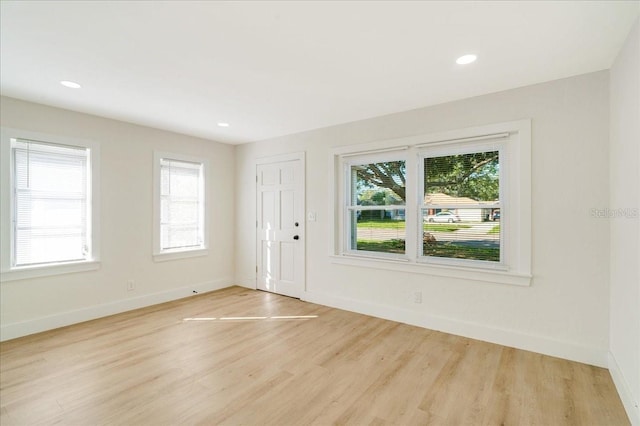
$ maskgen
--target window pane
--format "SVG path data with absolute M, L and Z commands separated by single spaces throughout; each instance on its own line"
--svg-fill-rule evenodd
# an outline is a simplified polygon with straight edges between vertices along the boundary
M 168 214 L 171 219 L 171 223 L 175 225 L 182 224 L 191 224 L 197 226 L 199 217 L 199 205 L 198 200 L 184 200 L 174 199 L 169 205 L 169 210 Z
M 18 229 L 16 232 L 16 240 L 18 247 L 16 254 L 16 265 L 20 266 L 23 265 L 59 262 L 85 259 L 83 228 L 63 228 L 59 229 L 45 228 L 40 229 Z
M 423 256 L 429 256 L 433 257 L 500 262 L 500 242 L 501 238 L 500 225 L 500 210 L 488 208 L 459 208 L 450 210 L 444 209 L 422 209 L 423 223 Z M 491 220 L 484 220 L 487 216 Z
M 174 195 L 178 195 L 185 198 L 193 198 L 197 199 L 199 194 L 199 170 L 192 170 L 176 168 L 172 168 L 171 172 L 170 187 L 169 192 Z
M 16 194 L 17 213 L 16 218 L 18 229 L 33 228 L 49 228 L 54 229 L 68 227 L 84 227 L 85 223 L 86 199 L 66 199 L 46 198 L 35 196 L 29 192 L 21 191 Z
M 466 154 L 430 157 L 424 159 L 425 204 L 455 205 L 472 204 L 480 202 L 497 202 L 499 198 L 499 151 L 493 151 Z
M 499 150 L 465 154 L 428 157 L 424 159 L 424 202 L 425 207 L 422 211 L 423 233 L 423 256 L 446 258 L 500 262 L 500 242 L 501 236 L 499 224 L 500 211 L 499 186 L 500 165 Z
M 160 225 L 160 242 L 162 250 L 175 248 L 196 247 L 202 245 L 203 239 L 203 189 L 202 164 L 165 159 L 161 159 L 161 173 Z
M 374 163 L 351 166 L 351 205 L 360 205 L 364 206 L 381 205 L 404 205 L 406 197 L 405 189 L 406 175 L 406 170 L 405 161 L 392 161 L 388 162 Z
M 379 252 L 401 254 L 405 254 L 405 241 L 406 237 L 405 222 L 405 209 L 398 209 L 396 210 L 358 210 L 352 211 L 350 215 L 351 225 L 351 236 L 352 240 L 349 247 L 353 250 Z
M 199 246 L 200 244 L 199 230 L 197 225 L 179 225 L 163 224 L 161 227 L 161 241 L 163 249 L 172 248 L 182 248 Z
M 17 140 L 13 143 L 14 179 L 15 183 L 14 208 L 16 220 L 14 226 L 14 265 L 19 266 L 86 259 L 89 255 L 88 232 L 88 149 Z

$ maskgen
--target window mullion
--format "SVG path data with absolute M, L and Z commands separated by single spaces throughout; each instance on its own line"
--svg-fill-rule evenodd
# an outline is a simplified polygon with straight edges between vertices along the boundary
M 407 258 L 413 261 L 417 258 L 418 252 L 418 234 L 420 227 L 418 220 L 419 217 L 416 210 L 417 200 L 417 187 L 416 182 L 418 178 L 418 169 L 416 165 L 417 159 L 415 155 L 408 155 L 406 162 L 406 178 L 405 191 L 406 195 L 405 204 L 405 254 Z

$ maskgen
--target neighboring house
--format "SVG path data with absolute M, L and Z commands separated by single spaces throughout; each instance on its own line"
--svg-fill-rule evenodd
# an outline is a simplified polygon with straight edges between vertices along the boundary
M 477 201 L 467 197 L 456 197 L 441 193 L 425 194 L 424 204 L 433 207 L 428 209 L 426 215 L 433 215 L 442 211 L 450 211 L 457 215 L 463 222 L 481 222 L 487 220 L 493 220 L 495 212 L 499 205 L 499 201 Z M 475 207 L 480 204 L 487 207 L 479 208 Z M 467 206 L 474 206 L 469 208 L 464 208 Z
M 400 208 L 392 210 L 387 209 L 375 210 L 359 213 L 358 218 L 378 220 L 388 219 L 395 220 L 405 220 L 405 210 L 404 201 L 390 189 L 386 188 L 364 190 L 360 196 L 359 195 L 358 205 L 367 206 L 373 206 L 377 205 L 385 207 L 396 205 Z

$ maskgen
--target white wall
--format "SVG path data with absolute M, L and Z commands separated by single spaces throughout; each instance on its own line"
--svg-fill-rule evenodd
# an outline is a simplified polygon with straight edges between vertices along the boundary
M 236 283 L 255 288 L 255 159 L 262 157 L 306 150 L 307 211 L 317 212 L 317 221 L 306 223 L 307 270 L 305 299 L 366 313 L 603 366 L 608 363 L 631 418 L 638 422 L 637 405 L 640 393 L 640 264 L 638 219 L 605 219 L 594 217 L 591 209 L 638 208 L 640 186 L 639 69 L 638 24 L 610 72 L 599 72 L 440 105 L 235 147 L 223 144 L 7 98 L 1 98 L 0 123 L 4 126 L 76 138 L 93 139 L 101 144 L 102 264 L 99 271 L 1 283 L 0 289 L 1 335 L 4 339 L 188 295 L 194 289 L 203 291 Z M 331 263 L 328 255 L 329 153 L 333 147 L 523 119 L 532 118 L 533 214 L 533 278 L 531 287 L 517 287 L 359 268 Z M 208 157 L 212 166 L 212 247 L 207 257 L 156 263 L 152 261 L 152 159 L 154 149 Z M 423 304 L 413 304 L 413 291 L 423 291 Z M 135 279 L 136 291 L 126 292 L 126 280 Z
M 599 72 L 411 111 L 302 133 L 237 147 L 237 198 L 236 281 L 248 287 L 255 286 L 255 158 L 306 150 L 306 210 L 317 212 L 317 221 L 306 223 L 307 270 L 305 299 L 352 310 L 603 366 L 607 364 L 608 338 L 609 223 L 591 216 L 591 209 L 605 206 L 609 203 L 608 142 L 609 91 L 607 71 Z M 533 278 L 531 287 L 519 287 L 361 268 L 330 263 L 328 246 L 329 156 L 331 147 L 439 132 L 527 118 L 532 118 L 532 175 Z M 413 291 L 423 291 L 423 304 L 413 304 Z
M 640 207 L 640 25 L 636 23 L 610 71 L 611 104 L 610 108 L 610 199 L 608 207 L 615 212 L 620 209 L 627 213 L 608 218 L 611 234 L 610 273 L 610 370 L 628 413 L 634 424 L 640 425 L 640 309 L 640 220 L 638 216 Z
M 234 147 L 228 145 L 8 98 L 1 98 L 0 122 L 2 126 L 80 139 L 90 139 L 100 144 L 101 158 L 101 267 L 98 271 L 77 273 L 41 278 L 2 282 L 0 288 L 1 338 L 6 339 L 96 317 L 191 295 L 193 290 L 204 291 L 231 285 L 234 273 L 234 223 L 233 204 Z M 152 260 L 152 170 L 154 149 L 208 158 L 211 165 L 211 184 L 207 194 L 212 200 L 210 247 L 209 256 L 156 263 Z M 134 279 L 136 290 L 126 291 L 126 281 Z

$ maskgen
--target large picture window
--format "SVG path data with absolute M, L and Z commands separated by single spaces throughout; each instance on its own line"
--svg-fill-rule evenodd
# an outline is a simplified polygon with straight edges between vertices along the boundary
M 336 148 L 332 154 L 335 176 L 334 232 L 332 236 L 332 257 L 335 262 L 387 269 L 525 285 L 529 285 L 531 248 L 530 223 L 530 121 L 524 120 L 434 135 L 419 136 L 366 145 L 372 149 L 363 149 L 363 145 L 355 146 L 357 153 L 349 147 Z

